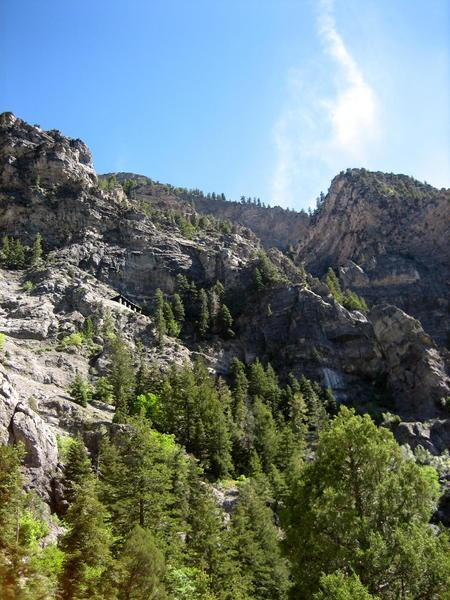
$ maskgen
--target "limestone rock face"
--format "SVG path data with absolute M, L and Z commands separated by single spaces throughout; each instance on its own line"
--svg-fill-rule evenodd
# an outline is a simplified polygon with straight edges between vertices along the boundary
M 93 167 L 91 154 L 88 148 L 81 140 L 67 138 L 55 130 L 46 132 L 35 126 L 31 126 L 15 116 L 11 113 L 3 113 L 0 117 L 0 125 L 2 132 L 0 147 L 0 153 L 2 158 L 0 176 L 3 185 L 13 189 L 17 187 L 21 188 L 25 180 L 31 185 L 53 185 L 56 181 L 60 185 L 66 183 L 81 183 L 89 186 L 96 182 L 96 175 Z
M 344 401 L 363 391 L 366 378 L 383 369 L 383 358 L 373 331 L 372 325 L 362 313 L 347 311 L 330 297 L 325 299 L 315 292 L 300 285 L 294 286 L 281 286 L 260 298 L 258 306 L 253 306 L 251 311 L 245 313 L 242 318 L 244 359 L 249 362 L 260 356 L 271 361 L 287 374 L 289 371 L 298 376 L 303 373 L 331 388 L 339 400 Z
M 386 302 L 395 305 L 420 320 L 424 328 L 441 345 L 447 344 L 446 333 L 449 328 L 448 282 L 450 273 L 449 218 L 450 190 L 439 190 L 406 176 L 369 172 L 363 169 L 354 169 L 338 175 L 334 180 L 320 210 L 313 218 L 307 234 L 299 244 L 298 259 L 305 260 L 307 266 L 314 274 L 323 274 L 330 265 L 339 271 L 345 286 L 360 294 L 371 304 Z
M 375 336 L 383 352 L 390 385 L 396 399 L 398 413 L 404 416 L 424 419 L 431 418 L 442 412 L 447 398 L 450 394 L 450 379 L 447 372 L 445 359 L 439 352 L 430 336 L 425 333 L 419 321 L 408 315 L 398 308 L 390 305 L 379 305 L 371 311 L 369 317 L 372 323 Z
M 52 479 L 57 468 L 58 456 L 56 438 L 54 433 L 42 417 L 30 408 L 21 398 L 10 379 L 2 368 L 0 372 L 0 443 L 23 443 L 25 450 L 25 467 L 27 472 L 29 485 L 40 493 L 44 500 L 49 501 L 51 495 Z

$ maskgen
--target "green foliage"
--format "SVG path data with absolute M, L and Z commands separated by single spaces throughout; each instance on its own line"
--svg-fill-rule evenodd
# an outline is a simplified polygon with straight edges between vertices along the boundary
M 253 284 L 255 291 L 259 292 L 267 288 L 269 288 L 283 280 L 282 276 L 278 269 L 264 252 L 260 252 L 258 255 L 258 260 L 253 272 Z
M 164 341 L 164 337 L 167 332 L 167 326 L 164 314 L 164 307 L 165 303 L 164 298 L 162 291 L 158 288 L 155 293 L 154 302 L 154 318 L 157 335 L 158 342 L 161 347 Z
M 372 596 L 362 584 L 358 576 L 354 574 L 348 575 L 341 571 L 337 571 L 331 574 L 322 576 L 320 580 L 320 591 L 314 594 L 313 600 L 370 600 L 376 597 Z
M 186 449 L 200 459 L 202 466 L 208 471 L 218 477 L 226 476 L 231 468 L 231 461 L 230 452 L 231 446 L 229 426 L 226 413 L 226 407 L 216 387 L 215 382 L 201 362 L 197 362 L 192 369 L 186 366 L 181 369 L 172 368 L 162 385 L 160 395 L 162 421 L 154 423 L 162 430 L 174 434 L 178 442 L 184 445 Z
M 133 403 L 132 408 L 131 415 L 140 415 L 148 419 L 153 422 L 154 421 L 159 422 L 161 419 L 161 407 L 159 399 L 156 395 L 150 392 L 137 395 Z
M 91 464 L 82 439 L 80 438 L 68 438 L 71 440 L 66 452 L 63 481 L 65 492 L 65 498 L 72 503 L 76 496 L 76 489 L 92 474 Z
M 121 336 L 116 336 L 111 344 L 110 367 L 109 382 L 112 387 L 116 410 L 115 417 L 115 422 L 122 422 L 130 412 L 131 406 L 133 399 L 136 379 L 135 378 L 135 369 L 132 358 L 130 348 Z
M 235 335 L 232 328 L 233 324 L 233 319 L 231 314 L 228 308 L 224 303 L 220 307 L 218 318 L 220 331 L 225 338 L 231 338 Z
M 164 600 L 167 596 L 164 583 L 165 575 L 165 564 L 164 555 L 158 547 L 155 539 L 150 531 L 139 526 L 135 525 L 126 539 L 121 552 L 118 566 L 119 578 L 118 588 L 120 600 L 141 600 L 145 598 L 150 598 L 154 600 Z
M 173 312 L 175 320 L 181 325 L 185 318 L 185 312 L 183 303 L 179 294 L 175 293 L 173 296 Z
M 62 554 L 52 545 L 44 549 L 41 544 L 42 539 L 48 532 L 48 527 L 43 521 L 31 495 L 24 492 L 21 470 L 21 463 L 24 453 L 23 446 L 11 447 L 0 445 L 0 583 L 1 597 L 6 600 L 20 598 L 28 599 L 54 597 L 57 576 L 61 567 Z
M 71 347 L 81 348 L 85 340 L 84 334 L 81 332 L 74 332 L 69 334 L 62 339 L 60 343 L 60 348 L 65 349 Z
M 68 530 L 61 542 L 61 547 L 65 554 L 64 569 L 60 580 L 61 590 L 61 597 L 65 600 L 84 600 L 114 598 L 114 588 L 111 579 L 114 573 L 111 552 L 112 537 L 107 522 L 107 514 L 104 507 L 98 498 L 96 481 L 92 476 L 88 476 L 83 479 L 82 484 L 75 488 L 75 497 L 66 515 L 66 523 Z
M 31 251 L 31 265 L 34 266 L 38 265 L 41 262 L 43 254 L 42 241 L 42 237 L 40 233 L 38 233 L 35 238 Z
M 246 597 L 270 600 L 285 599 L 289 588 L 289 578 L 288 563 L 281 555 L 277 530 L 274 523 L 272 510 L 266 505 L 257 490 L 250 483 L 240 487 L 240 497 L 239 502 L 232 516 L 229 530 L 227 536 L 227 543 L 233 562 L 226 565 L 234 571 L 228 574 L 226 585 L 234 585 L 241 597 Z
M 92 317 L 88 316 L 84 321 L 82 328 L 82 332 L 85 339 L 90 341 L 96 334 L 96 328 L 92 319 Z
M 325 280 L 326 284 L 335 300 L 349 310 L 358 310 L 364 312 L 368 310 L 365 300 L 350 290 L 342 291 L 339 280 L 334 270 L 330 267 L 327 272 Z
M 199 333 L 202 338 L 206 337 L 209 330 L 210 322 L 210 318 L 208 304 L 208 297 L 204 289 L 201 289 L 199 294 L 200 304 L 200 314 L 198 323 L 198 327 Z
M 301 477 L 292 483 L 285 518 L 286 544 L 292 563 L 298 597 L 309 597 L 318 591 L 322 573 L 329 574 L 336 570 L 353 570 L 369 593 L 385 598 L 399 597 L 400 593 L 416 597 L 436 597 L 449 586 L 448 537 L 443 533 L 438 536 L 428 528 L 428 521 L 434 508 L 439 488 L 435 471 L 429 467 L 419 467 L 413 461 L 406 459 L 390 432 L 383 428 L 378 429 L 368 415 L 361 417 L 342 407 L 330 428 L 322 431 L 318 441 L 316 461 L 304 467 Z
M 167 436 L 152 430 L 148 422 L 138 417 L 128 421 L 128 430 L 121 435 L 117 435 L 112 442 L 105 441 L 100 458 L 102 478 L 102 499 L 111 515 L 111 521 L 114 535 L 123 538 L 128 536 L 136 524 L 143 528 L 150 529 L 156 537 L 164 550 L 175 552 L 181 541 L 177 533 L 179 526 L 176 501 L 173 487 L 176 474 L 178 449 L 171 436 Z
M 3 348 L 6 340 L 6 335 L 4 333 L 0 333 L 0 352 Z
M 20 239 L 8 236 L 4 236 L 2 242 L 2 247 L 0 253 L 0 261 L 3 266 L 8 269 L 23 269 L 29 266 L 36 266 L 41 262 L 43 254 L 42 243 L 42 236 L 38 233 L 31 248 L 23 245 Z
M 35 284 L 32 282 L 28 280 L 26 280 L 22 285 L 22 289 L 27 292 L 32 292 L 35 287 Z
M 69 393 L 73 401 L 81 406 L 86 407 L 88 402 L 92 399 L 93 394 L 93 390 L 91 385 L 86 381 L 78 374 L 77 374 L 70 388 L 69 389 Z
M 114 387 L 110 382 L 108 378 L 103 376 L 104 377 L 99 377 L 96 383 L 93 395 L 93 399 L 109 404 L 114 404 Z

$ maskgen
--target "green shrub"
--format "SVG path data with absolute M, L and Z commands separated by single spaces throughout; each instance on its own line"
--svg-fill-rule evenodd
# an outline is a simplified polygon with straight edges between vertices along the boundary
M 77 374 L 69 390 L 70 395 L 73 401 L 81 406 L 86 407 L 88 402 L 92 399 L 93 394 L 93 390 L 91 385 L 87 381 L 83 380 L 81 376 Z
M 85 335 L 81 332 L 74 332 L 62 338 L 60 345 L 64 348 L 71 347 L 75 347 L 80 348 L 83 344 L 85 340 Z
M 22 287 L 24 291 L 29 292 L 33 291 L 34 287 L 35 289 L 35 284 L 32 282 L 28 280 L 23 283 Z
M 6 338 L 6 335 L 4 333 L 0 333 L 0 350 L 2 350 L 3 349 Z

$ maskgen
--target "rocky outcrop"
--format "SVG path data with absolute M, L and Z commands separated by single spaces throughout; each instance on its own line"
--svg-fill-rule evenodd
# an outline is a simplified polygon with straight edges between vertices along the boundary
M 420 320 L 426 331 L 441 345 L 446 345 L 449 326 L 448 282 L 450 273 L 449 218 L 450 190 L 439 190 L 406 176 L 369 172 L 363 169 L 353 169 L 339 175 L 333 180 L 328 194 L 318 212 L 313 218 L 307 236 L 299 243 L 298 260 L 305 260 L 307 267 L 315 274 L 322 274 L 330 266 L 339 269 L 343 284 L 365 298 L 371 305 L 384 302 L 393 304 Z
M 195 200 L 194 205 L 199 212 L 212 215 L 221 219 L 227 219 L 242 226 L 247 227 L 255 233 L 267 249 L 273 247 L 285 250 L 292 246 L 296 246 L 305 235 L 308 229 L 309 217 L 307 213 L 291 211 L 277 207 L 261 207 L 254 204 L 247 204 L 223 200 L 219 198 L 214 199 L 203 198 Z
M 51 496 L 52 480 L 57 468 L 58 458 L 57 446 L 55 434 L 41 416 L 27 405 L 26 400 L 20 396 L 2 367 L 0 373 L 0 442 L 4 444 L 9 443 L 22 443 L 25 451 L 24 464 L 27 472 L 29 485 L 40 493 L 44 500 L 49 501 Z
M 450 379 L 448 375 L 444 358 L 439 352 L 430 336 L 425 333 L 419 321 L 408 315 L 398 308 L 390 305 L 381 305 L 374 308 L 369 315 L 377 342 L 382 350 L 385 362 L 389 385 L 395 399 L 397 412 L 404 417 L 420 419 L 427 419 L 446 413 L 445 405 L 450 393 Z
M 240 322 L 243 332 L 241 336 L 241 351 L 245 362 L 251 362 L 257 357 L 268 359 L 283 373 L 303 374 L 331 388 L 339 401 L 347 401 L 362 393 L 366 397 L 368 392 L 367 380 L 374 377 L 377 372 L 383 369 L 383 359 L 370 322 L 362 313 L 346 310 L 330 296 L 324 298 L 316 292 L 302 285 L 288 286 L 281 285 L 256 299 L 251 299 L 251 310 L 244 313 Z
M 147 177 L 130 173 L 119 172 L 105 174 L 100 177 L 106 180 L 113 177 L 120 182 L 133 182 L 132 197 L 140 202 L 150 202 L 154 205 L 176 207 L 183 203 L 194 208 L 197 213 L 212 216 L 220 220 L 229 221 L 235 225 L 248 229 L 256 235 L 266 249 L 274 247 L 283 250 L 296 246 L 306 234 L 309 222 L 309 215 L 303 211 L 298 212 L 291 210 L 284 209 L 278 206 L 272 207 L 254 203 L 231 201 L 227 200 L 221 195 L 205 195 L 198 190 L 188 190 L 153 181 Z
M 0 154 L 2 158 L 0 170 L 0 180 L 4 188 L 13 191 L 17 189 L 22 190 L 25 180 L 35 187 L 61 185 L 75 183 L 86 186 L 90 186 L 96 183 L 96 175 L 93 167 L 91 154 L 88 148 L 81 140 L 68 138 L 62 135 L 57 130 L 44 132 L 38 126 L 32 126 L 17 118 L 11 113 L 2 113 L 0 117 L 0 126 L 2 133 L 0 143 Z

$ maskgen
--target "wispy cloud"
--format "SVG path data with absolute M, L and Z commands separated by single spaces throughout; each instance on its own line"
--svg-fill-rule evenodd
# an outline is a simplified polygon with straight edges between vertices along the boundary
M 324 70 L 323 57 L 309 69 L 293 70 L 287 76 L 288 100 L 274 128 L 274 137 L 277 159 L 272 182 L 272 203 L 284 206 L 293 206 L 299 193 L 295 188 L 302 179 L 302 173 L 310 181 L 314 181 L 314 173 L 318 178 L 324 167 L 341 169 L 346 160 L 348 166 L 363 162 L 378 133 L 377 102 L 375 93 L 365 79 L 355 59 L 351 54 L 337 28 L 333 11 L 334 5 L 332 0 L 322 0 L 318 3 L 317 30 L 325 55 L 329 57 L 334 65 L 332 69 L 328 60 Z M 318 189 L 303 192 L 317 195 Z

